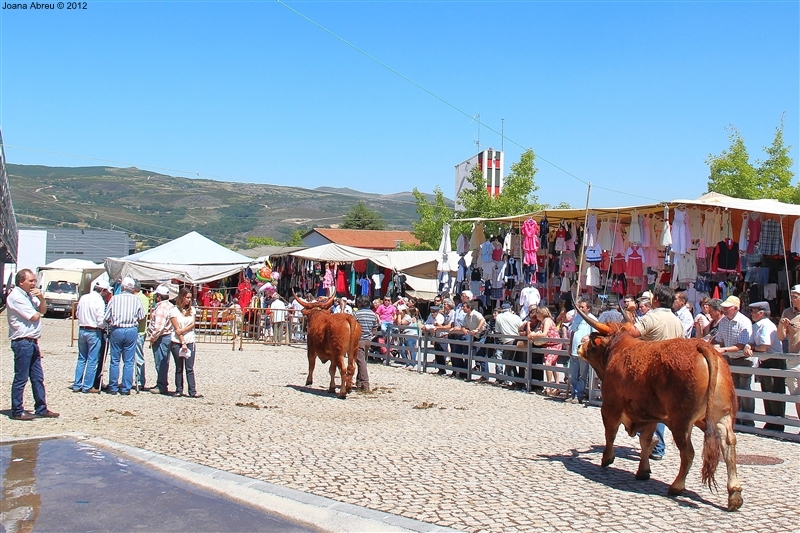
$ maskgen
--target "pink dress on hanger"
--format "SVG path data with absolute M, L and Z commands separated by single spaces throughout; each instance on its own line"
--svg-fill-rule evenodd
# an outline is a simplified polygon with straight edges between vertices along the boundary
M 539 236 L 539 230 L 538 223 L 532 219 L 528 219 L 523 224 L 521 230 L 523 237 L 522 247 L 524 252 L 523 260 L 523 264 L 528 265 L 536 263 L 536 253 L 540 247 Z

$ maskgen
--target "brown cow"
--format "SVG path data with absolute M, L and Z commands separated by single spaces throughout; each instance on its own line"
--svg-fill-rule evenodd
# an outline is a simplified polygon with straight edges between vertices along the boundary
M 338 367 L 341 379 L 339 398 L 344 399 L 352 387 L 352 379 L 354 372 L 359 340 L 361 336 L 362 329 L 353 316 L 345 313 L 331 314 L 329 310 L 334 301 L 333 297 L 321 302 L 308 303 L 294 295 L 295 299 L 304 307 L 302 314 L 307 317 L 307 353 L 309 368 L 306 386 L 312 385 L 313 373 L 317 356 L 324 363 L 330 361 L 330 367 L 329 371 L 331 378 L 328 392 L 335 392 L 335 374 Z M 347 366 L 345 369 L 345 359 L 347 355 Z
M 695 455 L 690 435 L 694 425 L 704 431 L 702 482 L 712 488 L 716 487 L 714 476 L 721 454 L 725 461 L 727 469 L 728 511 L 734 511 L 742 505 L 741 487 L 736 472 L 736 437 L 733 431 L 733 421 L 738 408 L 731 374 L 727 363 L 709 343 L 699 339 L 673 339 L 661 341 L 645 341 L 632 337 L 629 332 L 633 326 L 630 322 L 602 324 L 578 312 L 596 330 L 581 347 L 579 353 L 595 370 L 602 381 L 603 402 L 601 412 L 605 429 L 606 443 L 601 464 L 604 468 L 614 461 L 613 444 L 620 424 L 624 425 L 630 437 L 640 432 L 641 455 L 636 478 L 642 480 L 650 479 L 649 456 L 654 446 L 653 433 L 657 423 L 662 422 L 671 430 L 681 457 L 680 471 L 667 492 L 671 495 L 681 494 L 685 487 L 685 480 Z

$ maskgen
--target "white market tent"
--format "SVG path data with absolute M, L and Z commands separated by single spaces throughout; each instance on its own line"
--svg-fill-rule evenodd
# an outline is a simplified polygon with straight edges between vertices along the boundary
M 119 280 L 123 277 L 129 276 L 140 281 L 151 282 L 163 282 L 174 279 L 191 284 L 200 284 L 223 278 L 242 271 L 253 263 L 252 259 L 222 246 L 196 232 L 192 232 L 158 247 L 120 258 L 106 258 L 105 267 L 111 280 Z
M 91 281 L 102 275 L 105 271 L 104 266 L 87 260 L 66 258 L 62 258 L 45 265 L 38 268 L 39 271 L 48 270 L 69 270 L 80 271 L 91 275 Z

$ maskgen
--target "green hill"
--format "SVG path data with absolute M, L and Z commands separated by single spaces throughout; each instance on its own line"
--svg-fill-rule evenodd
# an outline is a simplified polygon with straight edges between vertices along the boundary
M 411 229 L 411 222 L 417 219 L 415 201 L 409 192 L 383 195 L 326 187 L 315 189 L 175 177 L 134 168 L 94 167 L 56 167 L 8 164 L 7 171 L 14 208 L 19 226 L 112 228 L 126 231 L 135 239 L 150 247 L 194 230 L 220 243 L 241 246 L 250 235 L 271 237 L 284 242 L 297 230 L 335 226 L 341 222 L 341 216 L 362 200 L 372 209 L 381 213 L 387 223 L 387 229 Z

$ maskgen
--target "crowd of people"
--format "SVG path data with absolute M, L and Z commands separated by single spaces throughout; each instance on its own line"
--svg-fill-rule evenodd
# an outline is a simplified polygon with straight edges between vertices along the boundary
M 447 292 L 435 296 L 428 306 L 412 297 L 384 298 L 372 301 L 363 296 L 354 301 L 339 296 L 331 312 L 352 314 L 362 326 L 356 387 L 370 389 L 366 360 L 370 352 L 390 350 L 412 370 L 420 365 L 418 340 L 427 335 L 434 348 L 434 364 L 438 374 L 466 378 L 470 361 L 481 358 L 470 371 L 480 375 L 478 380 L 512 388 L 525 388 L 528 346 L 534 347 L 532 364 L 543 366 L 546 370 L 532 369 L 533 390 L 549 396 L 563 396 L 570 403 L 583 404 L 587 399 L 589 365 L 577 355 L 580 346 L 594 329 L 579 314 L 563 305 L 555 312 L 541 302 L 535 287 L 526 287 L 524 306 L 505 302 L 485 316 L 481 311 L 483 303 L 467 289 L 458 294 L 458 304 Z M 78 355 L 72 387 L 73 392 L 129 395 L 132 388 L 167 395 L 200 398 L 194 372 L 197 321 L 200 314 L 190 288 L 182 287 L 173 299 L 168 285 L 157 286 L 148 297 L 137 281 L 127 277 L 120 281 L 115 293 L 105 281 L 98 281 L 91 292 L 80 298 L 76 314 L 79 326 Z M 711 343 L 732 366 L 800 370 L 800 285 L 790 288 L 791 305 L 776 324 L 771 320 L 768 302 L 752 302 L 744 315 L 739 297 L 730 296 L 723 300 L 705 298 L 698 303 L 701 311 L 692 317 L 693 303 L 682 293 L 659 284 L 635 298 L 631 294 L 618 303 L 607 303 L 596 319 L 589 301 L 581 298 L 573 303 L 584 315 L 601 323 L 632 321 L 631 334 L 645 341 L 694 337 Z M 33 272 L 24 268 L 16 274 L 16 285 L 7 298 L 8 332 L 15 358 L 15 373 L 12 389 L 12 418 L 19 420 L 59 416 L 47 408 L 38 341 L 46 305 Z M 259 304 L 269 306 L 273 337 L 280 342 L 284 333 L 295 336 L 301 322 L 284 329 L 289 312 L 299 317 L 302 305 L 295 299 L 289 304 L 274 292 Z M 222 319 L 231 323 L 233 346 L 246 334 L 239 291 L 223 309 Z M 782 394 L 800 395 L 800 379 L 760 376 L 761 391 Z M 786 401 L 764 400 L 765 414 L 784 418 Z M 155 384 L 147 387 L 145 345 L 152 349 Z M 35 402 L 33 414 L 23 409 L 23 390 L 30 380 Z M 735 388 L 748 391 L 752 386 L 753 375 L 733 373 Z M 653 459 L 663 456 L 663 425 L 658 425 Z M 740 395 L 740 413 L 754 413 L 755 399 Z M 105 352 L 109 354 L 107 385 L 101 387 Z M 170 360 L 174 365 L 174 389 L 168 387 Z M 783 431 L 783 424 L 767 423 L 765 429 Z M 754 421 L 749 417 L 736 420 L 738 424 L 754 426 Z M 423 321 L 418 304 L 430 311 Z M 769 357 L 786 352 L 790 357 Z M 800 417 L 800 405 L 794 404 Z

